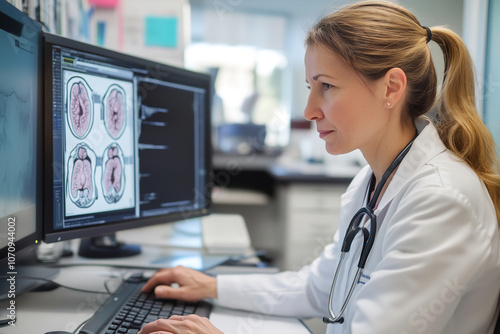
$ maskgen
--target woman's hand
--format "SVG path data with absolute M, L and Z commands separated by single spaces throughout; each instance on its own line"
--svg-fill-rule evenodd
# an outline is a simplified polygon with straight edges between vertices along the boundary
M 202 273 L 196 270 L 180 266 L 173 268 L 164 269 L 155 273 L 142 289 L 142 292 L 148 292 L 154 289 L 155 296 L 159 298 L 174 299 L 178 299 L 186 301 L 197 301 L 206 298 L 217 298 L 217 282 L 215 278 Z M 174 282 L 176 286 L 171 286 Z
M 195 315 L 183 316 L 174 315 L 168 319 L 160 319 L 148 324 L 144 326 L 138 334 L 158 333 L 167 334 L 175 334 L 179 333 L 186 334 L 224 334 L 213 326 L 207 318 Z

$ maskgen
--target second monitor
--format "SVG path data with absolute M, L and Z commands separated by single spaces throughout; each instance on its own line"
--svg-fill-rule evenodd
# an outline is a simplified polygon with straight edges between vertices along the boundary
M 210 206 L 210 192 L 209 173 L 211 161 L 210 122 L 210 76 L 126 55 L 52 35 L 46 35 L 44 40 L 45 100 L 46 118 L 45 150 L 46 154 L 44 239 L 49 242 L 108 234 L 119 230 L 184 219 L 207 214 Z M 103 255 L 99 254 L 99 239 L 93 239 L 83 251 L 86 256 L 121 256 L 136 250 L 121 249 L 115 244 L 104 249 Z M 97 254 L 88 254 L 88 249 L 98 249 Z

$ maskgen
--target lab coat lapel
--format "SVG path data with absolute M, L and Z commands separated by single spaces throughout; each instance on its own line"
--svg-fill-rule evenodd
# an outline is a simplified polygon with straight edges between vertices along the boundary
M 415 123 L 419 133 L 406 157 L 403 160 L 397 170 L 392 180 L 389 184 L 379 204 L 375 213 L 380 212 L 389 203 L 390 203 L 395 196 L 412 175 L 424 165 L 437 155 L 446 150 L 445 146 L 440 139 L 436 129 L 430 120 L 427 117 L 423 116 L 417 119 Z

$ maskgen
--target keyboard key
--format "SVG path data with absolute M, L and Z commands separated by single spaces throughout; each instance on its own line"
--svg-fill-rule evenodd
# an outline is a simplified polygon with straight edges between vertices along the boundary
M 139 329 L 141 327 L 142 323 L 142 321 L 136 320 L 131 324 L 131 326 L 129 327 Z
M 175 306 L 172 311 L 179 312 L 183 312 L 184 308 L 183 306 Z
M 161 312 L 160 312 L 158 316 L 160 317 L 158 318 L 168 318 L 170 316 L 171 312 L 169 311 L 163 311 Z
M 184 312 L 187 314 L 191 314 L 195 312 L 195 306 L 193 305 L 189 305 L 184 308 Z
M 160 313 L 161 309 L 159 308 L 154 308 L 150 310 L 150 314 L 157 315 Z
M 145 322 L 147 323 L 152 322 L 158 319 L 158 317 L 151 315 L 149 315 L 149 316 L 145 318 Z

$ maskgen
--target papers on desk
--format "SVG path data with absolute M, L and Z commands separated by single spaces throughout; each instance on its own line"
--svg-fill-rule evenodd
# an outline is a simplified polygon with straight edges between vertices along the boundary
M 248 333 L 271 334 L 310 334 L 310 332 L 306 326 L 299 320 L 294 318 L 280 317 L 253 313 L 229 309 L 216 305 L 209 318 L 212 323 L 220 330 L 225 333 Z
M 243 217 L 237 214 L 212 214 L 208 216 L 204 216 L 201 220 L 202 226 L 202 231 L 203 245 L 209 254 L 220 254 L 243 255 L 252 253 L 250 237 Z

